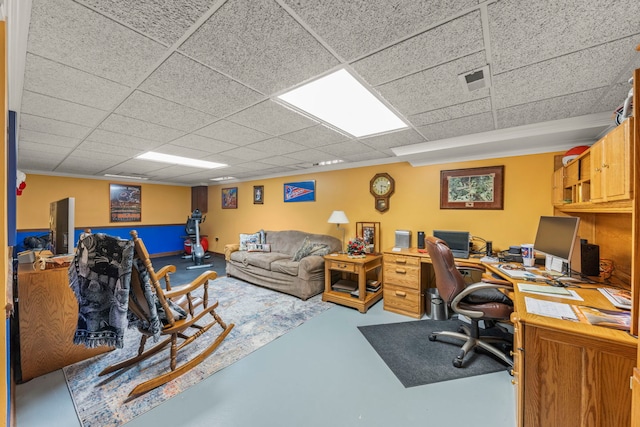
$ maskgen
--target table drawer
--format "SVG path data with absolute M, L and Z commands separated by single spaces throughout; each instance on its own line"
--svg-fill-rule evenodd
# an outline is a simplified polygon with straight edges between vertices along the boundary
M 384 261 L 385 265 L 388 264 L 392 264 L 400 266 L 412 266 L 416 268 L 420 266 L 420 258 L 411 256 L 388 254 L 384 253 Z
M 398 285 L 418 291 L 420 288 L 420 270 L 419 266 L 407 266 L 385 263 L 383 272 L 384 282 L 386 284 Z
M 329 264 L 329 269 L 331 270 L 347 272 L 356 272 L 356 265 L 352 263 L 348 263 L 339 261 L 330 261 Z
M 383 288 L 383 293 L 384 309 L 390 311 L 414 317 L 420 318 L 424 312 L 424 296 L 418 291 L 411 290 L 401 287 L 389 285 L 386 281 Z

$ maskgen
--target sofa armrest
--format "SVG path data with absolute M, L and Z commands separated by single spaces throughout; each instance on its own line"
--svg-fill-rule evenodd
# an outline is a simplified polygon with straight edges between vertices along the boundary
M 238 251 L 240 247 L 239 243 L 234 243 L 236 244 L 226 244 L 224 248 L 225 258 L 226 262 L 230 260 L 231 253 Z

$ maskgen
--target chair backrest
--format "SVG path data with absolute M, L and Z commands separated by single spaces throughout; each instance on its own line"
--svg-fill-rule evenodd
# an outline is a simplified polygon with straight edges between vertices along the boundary
M 453 254 L 445 241 L 429 235 L 426 240 L 427 249 L 434 271 L 436 279 L 436 286 L 441 297 L 446 301 L 449 306 L 453 300 L 466 286 L 464 278 L 456 266 Z
M 175 319 L 170 308 L 159 280 L 154 269 L 147 249 L 142 240 L 139 238 L 136 229 L 129 232 L 134 242 L 135 253 L 135 257 L 139 259 L 143 264 L 149 277 L 149 280 L 158 300 L 166 314 L 166 322 L 170 325 L 175 324 Z M 135 277 L 132 281 L 132 291 L 138 297 L 142 295 L 140 289 L 142 289 L 141 276 L 137 271 L 135 265 L 132 272 Z M 141 310 L 144 317 L 142 317 L 136 313 L 138 317 L 147 319 L 150 315 L 148 304 L 133 304 L 130 297 L 130 308 L 132 311 Z

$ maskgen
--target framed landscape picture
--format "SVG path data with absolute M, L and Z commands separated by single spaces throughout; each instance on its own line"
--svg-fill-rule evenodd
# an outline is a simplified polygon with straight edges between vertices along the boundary
M 441 171 L 441 186 L 440 209 L 488 209 L 503 210 L 504 165 L 489 167 L 473 168 L 453 170 L 445 170 Z
M 238 200 L 237 193 L 238 192 L 237 187 L 233 187 L 229 188 L 222 188 L 222 209 L 235 209 L 238 207 L 237 200 Z

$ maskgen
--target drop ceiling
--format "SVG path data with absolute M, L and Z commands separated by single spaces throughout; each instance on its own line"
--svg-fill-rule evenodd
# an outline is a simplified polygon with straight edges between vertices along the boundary
M 151 182 L 190 186 L 215 184 L 210 179 L 229 175 L 240 181 L 335 169 L 403 162 L 420 165 L 564 150 L 576 145 L 591 144 L 614 125 L 613 111 L 622 104 L 631 87 L 628 81 L 634 68 L 640 68 L 640 1 L 400 0 L 359 1 L 353 0 L 306 1 L 302 0 L 75 0 L 8 1 L 8 8 L 19 7 L 21 17 L 9 22 L 9 108 L 18 112 L 18 168 L 27 173 L 98 178 L 110 174 L 145 177 Z M 409 124 L 406 130 L 356 139 L 276 103 L 276 95 L 344 67 Z M 228 164 L 226 168 L 207 170 L 134 159 L 149 150 Z M 461 75 L 484 69 L 486 82 L 475 91 L 467 88 Z M 320 166 L 316 163 L 337 159 L 344 160 L 339 165 Z

